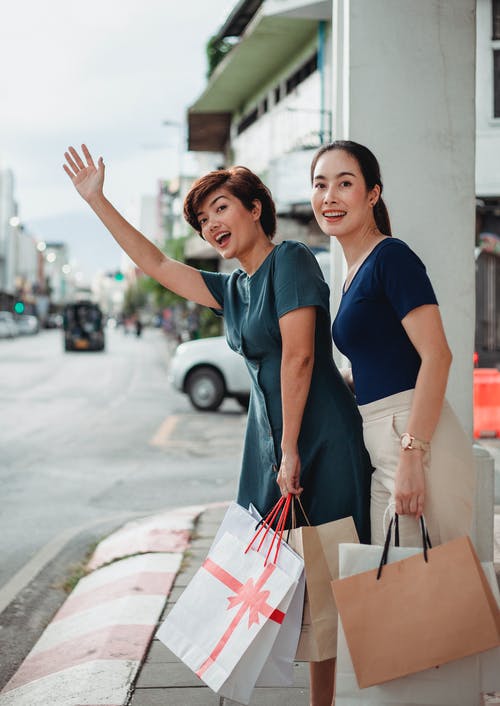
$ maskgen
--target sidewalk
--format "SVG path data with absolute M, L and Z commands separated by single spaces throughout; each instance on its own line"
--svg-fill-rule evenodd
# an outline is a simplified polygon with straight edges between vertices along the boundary
M 181 508 L 129 523 L 99 544 L 87 567 L 91 572 L 81 580 L 51 621 L 27 657 L 0 694 L 0 706 L 219 706 L 221 700 L 163 645 L 154 637 L 159 625 L 203 561 L 227 507 L 227 502 L 214 505 Z M 255 689 L 252 706 L 305 706 L 308 702 L 308 664 L 297 662 L 295 687 L 278 689 L 267 688 Z M 233 702 L 225 699 L 224 706 L 230 706 Z
M 21 666 L 0 694 L 0 706 L 154 706 L 221 706 L 221 700 L 208 688 L 154 636 L 157 628 L 203 561 L 227 507 L 227 502 L 214 505 L 181 508 L 129 523 L 99 544 L 89 564 L 92 572 L 82 579 L 52 620 Z M 308 702 L 308 664 L 295 663 L 295 686 L 288 688 L 256 688 L 250 706 L 306 706 Z M 495 530 L 495 561 L 500 563 L 500 507 L 497 507 Z M 226 699 L 223 704 L 229 706 L 235 703 Z
M 135 684 L 130 706 L 219 706 L 221 700 L 207 687 L 157 639 L 153 639 L 150 649 Z M 169 611 L 204 559 L 226 509 L 227 508 L 208 508 L 199 518 L 192 543 L 186 553 L 181 572 L 176 577 L 173 589 L 163 612 L 162 619 Z M 291 688 L 256 688 L 251 702 L 253 706 L 308 706 L 308 664 L 296 662 L 295 686 Z M 236 703 L 225 698 L 224 706 Z

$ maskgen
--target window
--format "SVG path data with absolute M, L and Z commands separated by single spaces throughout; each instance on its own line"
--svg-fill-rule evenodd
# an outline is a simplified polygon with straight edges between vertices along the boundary
M 281 95 L 281 87 L 279 84 L 274 90 L 274 104 L 276 104 L 280 102 L 282 96 Z
M 494 118 L 500 118 L 500 50 L 493 50 L 494 64 Z
M 492 0 L 492 40 L 500 40 L 500 0 Z
M 299 67 L 286 81 L 286 93 L 287 95 L 293 91 L 296 87 L 317 70 L 317 61 L 318 57 L 316 52 L 312 57 Z
M 240 134 L 258 120 L 258 108 L 256 108 L 248 114 L 238 123 L 237 128 L 237 134 Z

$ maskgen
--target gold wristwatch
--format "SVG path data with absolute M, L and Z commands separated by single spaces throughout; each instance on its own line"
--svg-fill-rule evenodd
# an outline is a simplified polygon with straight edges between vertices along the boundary
M 429 442 L 418 439 L 409 433 L 405 431 L 400 437 L 400 443 L 401 449 L 405 450 L 412 450 L 416 449 L 421 450 L 425 452 L 429 450 L 430 446 Z

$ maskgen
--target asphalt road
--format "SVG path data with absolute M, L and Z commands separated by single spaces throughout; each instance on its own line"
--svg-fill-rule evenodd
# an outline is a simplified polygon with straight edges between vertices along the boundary
M 166 508 L 235 498 L 246 416 L 235 402 L 228 399 L 218 413 L 199 413 L 192 409 L 186 396 L 172 390 L 167 380 L 168 345 L 161 331 L 146 329 L 140 339 L 116 329 L 108 332 L 105 353 L 64 353 L 61 331 L 45 331 L 36 336 L 0 342 L 0 655 L 12 655 L 12 665 L 19 659 L 63 598 L 60 585 L 92 544 L 133 516 L 147 515 Z M 21 628 L 25 636 L 22 649 L 14 635 Z

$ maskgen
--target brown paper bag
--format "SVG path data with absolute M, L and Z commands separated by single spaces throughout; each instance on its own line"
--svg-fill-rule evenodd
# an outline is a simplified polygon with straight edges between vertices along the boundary
M 336 656 L 337 632 L 337 624 L 338 616 L 331 588 L 332 579 L 338 578 L 338 544 L 343 543 L 355 543 L 359 542 L 353 518 L 349 517 L 316 526 L 306 526 L 292 529 L 287 540 L 290 545 L 304 560 L 306 584 L 304 610 L 301 633 L 295 659 L 302 661 L 322 661 Z
M 333 581 L 332 586 L 359 686 L 364 688 L 417 672 L 496 647 L 500 644 L 500 614 L 495 600 L 469 537 L 462 537 L 427 550 L 427 561 L 422 553 L 384 566 L 379 579 L 377 570 L 371 570 Z M 360 545 L 357 551 L 362 553 L 364 546 Z

